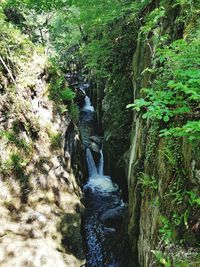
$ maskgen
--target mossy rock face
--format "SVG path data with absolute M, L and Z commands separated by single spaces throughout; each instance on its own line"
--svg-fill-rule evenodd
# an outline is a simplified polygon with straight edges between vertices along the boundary
M 0 53 L 13 74 L 17 84 L 17 90 L 13 85 L 10 76 L 2 64 L 0 68 L 0 104 L 0 182 L 1 216 L 0 220 L 1 228 L 0 236 L 3 237 L 1 241 L 1 249 L 0 266 L 4 267 L 11 266 L 79 266 L 83 263 L 83 258 L 81 236 L 79 232 L 80 226 L 80 213 L 78 209 L 80 190 L 71 171 L 71 162 L 68 162 L 69 168 L 67 168 L 67 159 L 64 158 L 63 145 L 66 128 L 70 131 L 68 115 L 58 110 L 48 98 L 47 93 L 49 84 L 45 77 L 49 71 L 47 56 L 41 48 L 34 44 L 9 22 L 5 22 L 0 29 L 0 34 L 7 36 L 0 41 Z M 67 210 L 70 214 L 63 223 L 67 230 L 63 231 L 59 228 L 60 218 Z M 13 45 L 10 47 L 11 59 L 4 53 L 10 45 L 10 39 Z M 61 239 L 68 245 L 69 249 L 63 249 Z M 2 26 L 2 11 L 0 7 L 0 22 Z M 71 141 L 75 141 L 74 134 Z M 60 74 L 54 73 L 57 78 Z
M 126 110 L 127 103 L 131 102 L 132 97 L 131 84 L 130 78 L 125 76 L 116 74 L 115 79 L 115 83 L 111 84 L 105 91 L 105 96 L 103 102 L 103 119 L 104 139 L 104 149 L 105 155 L 106 169 L 116 181 L 120 183 L 121 187 L 126 182 L 125 173 L 125 163 L 124 156 L 129 148 L 130 136 L 130 132 L 131 118 L 132 114 Z
M 67 213 L 69 214 L 65 214 L 62 219 L 60 225 L 60 229 L 62 236 L 62 244 L 64 248 L 67 252 L 72 254 L 76 256 L 79 259 L 84 259 L 83 251 L 82 240 L 80 230 L 80 215 L 78 214 L 73 214 Z
M 138 119 L 133 130 L 133 135 L 132 148 L 130 153 L 129 176 L 129 209 L 130 213 L 129 230 L 129 237 L 133 252 L 136 253 L 137 249 L 136 244 L 139 249 L 139 261 L 141 266 L 158 265 L 153 265 L 154 257 L 150 251 L 159 244 L 163 244 L 161 249 L 164 249 L 164 243 L 176 244 L 181 242 L 192 249 L 196 247 L 198 243 L 200 225 L 198 221 L 199 215 L 198 205 L 194 203 L 191 206 L 190 194 L 197 197 L 196 183 L 194 179 L 196 172 L 196 165 L 198 168 L 198 161 L 197 154 L 194 153 L 195 148 L 189 143 L 185 144 L 185 141 L 180 138 L 169 139 L 159 138 L 158 133 L 159 127 L 152 124 L 147 131 L 144 121 Z M 183 253 L 187 263 L 187 256 L 183 246 L 179 246 Z M 167 250 L 166 254 L 170 259 L 173 258 L 173 253 Z M 165 223 L 161 220 L 163 215 L 167 219 Z M 151 183 L 154 182 L 153 176 L 155 180 L 155 186 Z M 141 179 L 140 175 L 146 176 Z M 193 172 L 190 171 L 193 167 Z
M 139 262 L 141 266 L 159 266 L 159 261 L 157 262 L 151 251 L 156 248 L 166 252 L 165 257 L 170 260 L 171 266 L 189 266 L 189 258 L 185 252 L 184 246 L 190 246 L 192 250 L 197 244 L 197 236 L 199 236 L 199 225 L 198 221 L 199 215 L 198 205 L 194 203 L 191 206 L 191 198 L 188 194 L 199 196 L 199 189 L 199 153 L 193 144 L 186 142 L 185 138 L 175 137 L 166 139 L 159 136 L 161 129 L 166 126 L 163 122 L 154 120 L 150 118 L 146 121 L 141 118 L 143 113 L 141 111 L 141 117 L 136 113 L 132 124 L 131 145 L 129 156 L 129 160 L 127 161 L 129 194 L 129 238 L 133 254 L 139 252 Z M 167 3 L 163 3 L 165 10 L 165 16 L 160 24 L 155 25 L 147 35 L 141 32 L 138 35 L 138 39 L 137 47 L 134 54 L 132 64 L 132 77 L 134 92 L 134 98 L 146 98 L 142 89 L 152 87 L 149 81 L 155 78 L 157 74 L 147 70 L 154 69 L 155 63 L 153 59 L 161 43 L 157 41 L 154 32 L 160 32 L 159 37 L 165 36 L 169 43 L 175 40 L 183 37 L 183 24 L 182 17 L 185 10 L 183 6 L 177 5 L 172 7 Z M 184 257 L 182 265 L 176 264 L 173 260 L 173 255 L 172 251 L 167 251 L 166 242 L 171 244 L 181 244 L 179 248 Z M 145 11 L 149 16 L 149 12 L 156 7 L 148 5 Z M 141 175 L 145 175 L 145 178 L 142 185 Z M 156 186 L 152 186 L 153 178 L 154 177 Z M 156 6 L 159 1 L 152 1 Z M 160 219 L 165 215 L 166 221 Z M 194 266 L 198 266 L 194 259 Z M 149 18 L 145 17 L 144 23 Z M 195 146 L 199 148 L 199 144 Z M 170 237 L 167 241 L 167 236 Z

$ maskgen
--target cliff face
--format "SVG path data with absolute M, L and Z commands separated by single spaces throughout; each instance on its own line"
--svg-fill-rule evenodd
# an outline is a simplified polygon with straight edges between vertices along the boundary
M 130 216 L 129 227 L 129 238 L 133 253 L 138 253 L 138 259 L 140 266 L 168 266 L 167 263 L 171 266 L 198 266 L 198 256 L 189 250 L 197 246 L 198 235 L 194 228 L 199 219 L 198 206 L 189 204 L 186 191 L 194 192 L 198 192 L 199 184 L 199 154 L 194 144 L 188 143 L 185 138 L 175 137 L 171 139 L 159 137 L 159 130 L 162 124 L 155 122 L 146 121 L 139 115 L 134 113 L 131 138 L 131 144 L 127 166 L 127 173 L 129 197 L 129 212 Z M 154 29 L 154 36 L 146 39 L 139 33 L 137 47 L 133 59 L 133 81 L 134 99 L 142 96 L 141 88 L 145 88 L 150 86 L 151 74 L 145 70 L 153 67 L 157 48 L 161 46 L 162 36 L 168 33 L 172 41 L 182 36 L 183 25 L 177 23 L 178 19 L 181 15 L 182 10 L 170 8 L 166 6 L 165 12 L 166 16 L 163 20 L 161 26 Z M 185 249 L 180 244 L 182 243 L 187 244 L 188 249 L 187 254 Z M 159 33 L 159 41 L 155 36 Z
M 173 257 L 172 266 L 177 266 L 179 260 L 187 264 L 194 260 L 191 266 L 197 266 L 192 254 L 188 253 L 189 259 L 186 256 L 186 251 L 180 246 L 176 245 L 181 238 L 187 243 L 188 247 L 196 247 L 196 243 L 198 239 L 198 234 L 192 231 L 192 228 L 198 220 L 198 212 L 194 216 L 194 209 L 184 202 L 184 191 L 187 185 L 192 190 L 196 191 L 199 186 L 199 157 L 197 152 L 187 143 L 183 140 L 174 140 L 173 144 L 157 137 L 158 133 L 158 127 L 154 126 L 148 127 L 142 123 L 140 118 L 136 118 L 130 154 L 128 170 L 129 200 L 129 212 L 130 216 L 129 227 L 129 237 L 133 253 L 138 253 L 139 262 L 141 266 L 158 266 L 159 260 L 154 257 L 153 251 L 160 251 L 165 250 L 166 255 L 162 258 Z M 181 158 L 181 163 L 177 166 L 176 157 Z M 186 216 L 188 221 L 183 223 L 183 216 Z M 170 241 L 166 240 L 169 234 Z M 182 224 L 187 224 L 186 229 Z M 166 215 L 166 221 L 162 218 Z M 175 152 L 175 157 L 171 154 Z M 174 248 L 170 251 L 170 246 Z
M 113 110 L 119 101 L 122 106 L 128 104 L 123 96 L 127 94 L 131 95 L 125 83 L 120 88 L 121 98 L 116 88 L 117 75 L 115 85 L 106 88 L 103 103 L 103 118 L 105 131 L 106 151 L 112 166 L 116 167 L 116 162 L 125 168 L 123 162 L 126 161 L 126 174 L 128 185 L 129 211 L 129 222 L 128 229 L 129 239 L 133 255 L 138 255 L 139 266 L 198 266 L 199 262 L 198 246 L 199 232 L 199 204 L 197 204 L 199 197 L 199 180 L 200 166 L 198 146 L 199 142 L 188 142 L 187 138 L 178 136 L 168 138 L 160 137 L 160 131 L 163 127 L 163 122 L 158 120 L 144 119 L 141 112 L 133 112 L 132 131 L 127 127 L 124 133 L 116 139 L 117 130 L 125 129 L 121 121 L 121 115 L 115 116 Z M 170 4 L 159 1 L 152 1 L 140 15 L 141 24 L 138 30 L 137 42 L 133 40 L 134 49 L 132 66 L 133 102 L 136 98 L 145 97 L 145 92 L 140 89 L 150 87 L 155 79 L 159 80 L 162 69 L 162 63 L 158 74 L 153 71 L 156 66 L 157 51 L 166 43 L 171 44 L 176 40 L 186 38 L 197 29 L 197 17 L 198 10 L 191 9 L 186 3 L 181 6 L 174 2 Z M 124 138 L 131 134 L 131 142 L 129 152 L 124 154 L 120 148 L 126 146 Z M 177 116 L 171 124 L 176 124 L 179 119 L 184 122 L 184 118 Z M 155 15 L 153 25 L 148 22 L 148 17 L 151 18 Z M 119 153 L 116 153 L 115 145 L 119 146 Z M 196 200 L 191 200 L 192 194 Z M 113 140 L 115 146 L 111 145 Z M 189 43 L 193 40 L 189 38 Z M 199 35 L 196 33 L 197 40 Z M 198 118 L 197 114 L 193 117 Z
M 0 266 L 7 266 L 80 266 L 83 259 L 80 230 L 80 217 L 81 205 L 79 200 L 80 190 L 78 186 L 70 164 L 70 151 L 64 150 L 65 133 L 70 131 L 69 127 L 71 119 L 66 112 L 61 113 L 55 103 L 48 98 L 48 68 L 47 59 L 41 48 L 36 48 L 18 31 L 11 27 L 0 28 L 4 33 L 4 38 L 5 50 L 1 49 L 0 79 L 1 83 L 0 102 L 0 223 L 1 227 L 0 234 L 1 243 L 0 256 Z M 10 55 L 4 53 L 10 44 L 8 38 L 12 38 L 12 42 L 17 51 L 12 50 Z M 78 142 L 78 135 L 75 140 Z M 21 48 L 21 58 L 19 53 Z

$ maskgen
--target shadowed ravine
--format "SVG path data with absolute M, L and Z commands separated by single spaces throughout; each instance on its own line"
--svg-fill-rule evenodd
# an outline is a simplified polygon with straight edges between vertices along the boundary
M 125 213 L 126 207 L 121 197 L 121 193 L 118 186 L 112 182 L 111 177 L 104 175 L 104 160 L 102 148 L 102 144 L 100 144 L 98 153 L 92 150 L 90 138 L 91 138 L 91 134 L 95 134 L 95 137 L 98 138 L 98 130 L 94 128 L 96 124 L 94 107 L 91 104 L 90 98 L 86 95 L 85 98 L 85 104 L 81 111 L 81 122 L 80 128 L 82 139 L 85 149 L 89 176 L 86 183 L 83 188 L 84 194 L 84 199 L 85 211 L 82 220 L 82 231 L 86 261 L 86 267 L 110 267 L 126 267 L 129 265 L 128 260 L 128 250 L 126 241 L 123 234 L 123 218 Z

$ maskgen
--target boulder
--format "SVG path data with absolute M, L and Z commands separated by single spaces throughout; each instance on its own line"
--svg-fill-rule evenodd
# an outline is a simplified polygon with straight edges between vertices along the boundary
M 105 211 L 100 217 L 100 221 L 107 226 L 116 226 L 116 224 L 120 224 L 122 222 L 125 209 L 125 207 L 123 206 L 118 206 L 118 207 L 111 209 Z
M 98 136 L 91 136 L 90 139 L 90 141 L 95 143 L 101 147 L 102 145 L 102 138 Z
M 91 142 L 89 145 L 89 147 L 92 153 L 95 163 L 98 164 L 101 157 L 101 152 L 100 154 L 101 146 L 94 142 Z
M 100 154 L 101 147 L 96 143 L 95 142 L 91 142 L 89 145 L 89 147 L 92 152 L 99 153 Z

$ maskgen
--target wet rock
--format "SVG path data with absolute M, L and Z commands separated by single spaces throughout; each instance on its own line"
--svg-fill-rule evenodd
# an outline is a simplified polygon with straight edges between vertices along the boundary
M 62 217 L 60 225 L 60 230 L 62 234 L 62 243 L 65 249 L 65 250 L 70 252 L 75 256 L 80 259 L 84 259 L 84 257 L 81 245 L 82 245 L 82 241 L 80 233 L 80 218 L 78 213 L 67 213 Z
M 112 235 L 116 233 L 116 229 L 114 228 L 108 227 L 104 227 L 103 232 L 104 230 L 104 234 L 108 235 Z
M 121 222 L 122 222 L 125 209 L 125 207 L 119 206 L 118 207 L 111 209 L 108 210 L 103 213 L 100 217 L 100 221 L 106 225 L 107 226 L 117 226 L 115 225 Z
M 90 143 L 89 147 L 91 150 L 92 151 L 96 153 L 100 153 L 100 146 L 97 144 L 93 142 L 91 143 Z
M 101 152 L 102 142 L 102 138 L 97 136 L 91 136 L 90 138 L 90 142 L 89 147 L 92 153 L 95 163 L 98 164 L 99 161 L 101 157 L 100 150 Z
M 79 83 L 76 85 L 76 89 L 77 88 L 80 90 L 84 90 L 85 91 L 89 89 L 90 85 L 88 83 L 84 83 L 82 82 L 83 83 Z
M 91 141 L 100 146 L 102 146 L 102 138 L 98 136 L 91 136 L 90 139 Z
M 86 93 L 85 92 L 84 90 L 80 88 L 76 88 L 76 99 L 75 99 L 80 108 L 82 108 L 84 106 Z
M 96 165 L 98 164 L 101 157 L 101 156 L 100 152 L 101 148 L 99 145 L 94 142 L 90 143 L 89 147 L 91 151 Z

